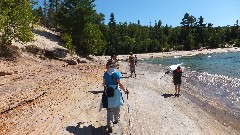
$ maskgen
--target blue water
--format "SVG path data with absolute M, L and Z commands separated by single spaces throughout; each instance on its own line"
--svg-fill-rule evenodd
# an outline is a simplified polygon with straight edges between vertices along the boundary
M 240 52 L 229 52 L 225 53 L 215 53 L 203 55 L 204 54 L 192 56 L 179 56 L 164 58 L 146 60 L 145 62 L 160 65 L 166 67 L 166 69 L 175 65 L 181 65 L 183 68 L 183 72 L 185 77 L 182 78 L 183 81 L 182 86 L 184 92 L 190 95 L 202 100 L 203 105 L 209 104 L 213 108 L 218 108 L 227 112 L 231 115 L 233 119 L 240 121 Z
M 239 78 L 240 80 L 240 52 L 228 52 L 226 53 L 216 53 L 203 55 L 187 56 L 180 57 L 176 58 L 172 57 L 168 58 L 156 59 L 149 60 L 148 62 L 156 64 L 159 64 L 167 66 L 173 65 L 182 64 L 181 66 L 185 67 L 186 70 L 188 70 L 200 72 L 206 72 L 210 74 L 214 74 L 228 76 L 234 78 Z

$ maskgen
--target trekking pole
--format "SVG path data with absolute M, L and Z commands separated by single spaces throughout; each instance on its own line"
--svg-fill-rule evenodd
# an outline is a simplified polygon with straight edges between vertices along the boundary
M 128 124 L 128 126 L 130 134 L 131 135 L 131 130 L 130 126 L 131 126 L 130 113 L 130 105 L 128 101 L 128 106 L 127 111 L 129 115 Z M 128 95 L 129 93 L 127 88 L 126 87 L 127 93 L 127 101 L 128 99 Z

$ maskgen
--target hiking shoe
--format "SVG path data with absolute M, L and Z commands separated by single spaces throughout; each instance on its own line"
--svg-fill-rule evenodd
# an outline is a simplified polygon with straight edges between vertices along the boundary
M 179 94 L 175 94 L 175 97 L 179 97 L 181 95 Z
M 112 131 L 112 127 L 109 127 L 108 129 L 108 133 L 112 133 L 113 129 Z

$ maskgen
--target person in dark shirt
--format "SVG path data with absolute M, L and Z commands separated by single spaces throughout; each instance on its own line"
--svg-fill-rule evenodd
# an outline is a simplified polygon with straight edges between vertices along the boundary
M 175 86 L 175 98 L 176 96 L 179 97 L 180 93 L 179 95 L 180 90 L 180 86 L 182 81 L 181 79 L 182 75 L 182 71 L 180 66 L 178 66 L 177 69 L 176 68 L 173 72 L 173 82 Z

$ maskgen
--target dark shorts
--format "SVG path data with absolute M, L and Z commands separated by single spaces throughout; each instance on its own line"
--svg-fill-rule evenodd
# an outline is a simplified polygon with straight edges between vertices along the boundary
M 174 85 L 181 84 L 182 81 L 180 80 L 174 80 Z
M 130 71 L 131 73 L 135 73 L 135 66 L 136 65 L 132 64 L 130 66 Z

